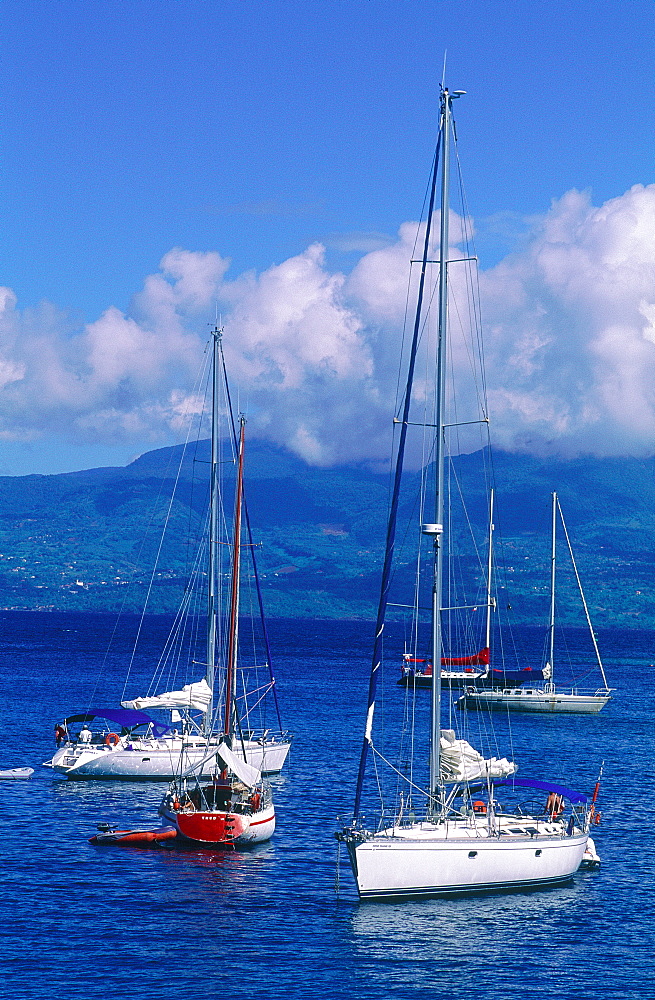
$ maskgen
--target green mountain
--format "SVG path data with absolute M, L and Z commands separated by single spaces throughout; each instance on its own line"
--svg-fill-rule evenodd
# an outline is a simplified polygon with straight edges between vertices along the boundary
M 200 442 L 181 464 L 182 448 L 167 448 L 149 452 L 124 468 L 104 468 L 54 476 L 0 477 L 0 606 L 7 608 L 141 611 L 146 600 L 150 612 L 173 611 L 181 597 L 207 510 L 208 442 Z M 595 624 L 655 626 L 655 591 L 651 582 L 655 550 L 655 460 L 586 458 L 562 462 L 496 452 L 493 460 L 496 484 L 495 547 L 501 598 L 516 622 L 544 622 L 548 600 L 550 493 L 558 491 Z M 248 505 L 267 608 L 272 616 L 368 618 L 374 615 L 383 549 L 390 476 L 357 465 L 318 469 L 280 448 L 256 441 L 248 443 L 246 460 Z M 456 537 L 461 578 L 481 588 L 483 573 L 487 502 L 479 455 L 461 456 L 453 462 L 453 475 L 467 500 L 472 532 L 480 551 L 467 553 L 464 533 Z M 420 476 L 412 473 L 399 523 L 397 591 L 408 591 L 415 569 L 413 560 L 415 493 Z M 563 574 L 561 606 L 566 620 L 577 621 L 574 580 Z M 230 515 L 234 468 L 228 460 L 222 468 L 227 520 Z

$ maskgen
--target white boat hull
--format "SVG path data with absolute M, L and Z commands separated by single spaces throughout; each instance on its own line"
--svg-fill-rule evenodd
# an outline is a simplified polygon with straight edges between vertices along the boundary
M 587 695 L 572 693 L 548 692 L 540 690 L 519 688 L 499 691 L 491 690 L 479 690 L 465 693 L 457 702 L 459 708 L 478 708 L 482 709 L 540 713 L 596 714 L 601 711 L 611 698 L 610 694 L 591 694 Z
M 538 838 L 532 837 L 506 839 L 473 837 L 436 838 L 416 840 L 393 836 L 378 835 L 349 848 L 350 855 L 360 897 L 374 899 L 450 895 L 468 893 L 528 889 L 560 885 L 568 881 L 580 866 L 587 845 L 587 834 L 569 837 Z
M 475 683 L 486 676 L 486 671 L 474 672 L 470 671 L 457 671 L 442 669 L 441 674 L 441 688 L 461 689 Z M 408 673 L 403 674 L 398 682 L 400 686 L 415 688 L 432 688 L 433 680 L 432 675 L 427 675 L 420 672 Z
M 29 767 L 21 767 L 17 768 L 0 770 L 0 780 L 24 780 L 29 778 L 34 774 L 34 769 Z
M 194 747 L 184 746 L 181 740 L 153 739 L 149 740 L 122 738 L 116 746 L 79 744 L 67 745 L 60 749 L 48 764 L 56 771 L 71 779 L 132 780 L 171 780 L 185 770 L 201 763 L 218 744 L 197 741 Z M 259 741 L 245 741 L 246 762 L 264 774 L 274 774 L 279 772 L 286 761 L 291 745 L 290 741 L 279 740 L 263 744 Z M 215 758 L 210 756 L 199 773 L 210 776 L 215 769 Z

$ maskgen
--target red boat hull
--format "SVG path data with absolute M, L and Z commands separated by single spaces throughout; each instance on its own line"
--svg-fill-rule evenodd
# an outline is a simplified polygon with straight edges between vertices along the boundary
M 207 812 L 176 812 L 173 817 L 179 834 L 186 839 L 195 843 L 216 845 L 225 844 L 231 844 L 247 830 L 249 825 L 249 818 L 239 814 L 215 811 Z

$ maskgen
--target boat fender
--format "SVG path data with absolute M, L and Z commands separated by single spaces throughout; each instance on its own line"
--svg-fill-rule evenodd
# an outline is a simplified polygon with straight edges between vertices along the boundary
M 108 733 L 105 737 L 105 745 L 110 746 L 116 746 L 120 741 L 120 737 L 115 733 Z

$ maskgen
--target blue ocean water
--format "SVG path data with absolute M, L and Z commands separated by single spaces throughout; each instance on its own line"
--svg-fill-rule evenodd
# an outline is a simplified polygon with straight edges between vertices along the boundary
M 358 903 L 348 865 L 342 857 L 339 900 L 335 894 L 335 818 L 350 811 L 364 715 L 371 628 L 366 622 L 271 621 L 271 638 L 285 723 L 297 734 L 288 770 L 273 781 L 279 828 L 271 842 L 247 852 L 148 850 L 93 847 L 87 842 L 100 820 L 132 826 L 155 823 L 162 784 L 70 783 L 38 765 L 53 754 L 52 724 L 75 710 L 119 700 L 137 620 L 90 614 L 4 612 L 0 614 L 0 766 L 35 765 L 29 782 L 0 782 L 2 837 L 0 880 L 3 939 L 0 996 L 30 1000 L 114 998 L 260 997 L 264 1000 L 315 997 L 349 1000 L 470 997 L 499 1000 L 655 997 L 652 969 L 655 874 L 652 807 L 655 633 L 635 630 L 600 631 L 599 640 L 617 696 L 599 717 L 514 717 L 510 731 L 502 715 L 497 720 L 497 740 L 503 752 L 520 762 L 522 774 L 559 779 L 591 792 L 601 759 L 606 761 L 602 795 L 603 823 L 594 835 L 604 864 L 599 872 L 578 874 L 570 886 L 553 891 L 407 903 Z M 168 629 L 166 618 L 148 618 L 133 669 L 134 690 L 148 680 Z M 526 637 L 540 652 L 542 631 Z M 390 688 L 385 699 L 402 698 L 401 689 Z

